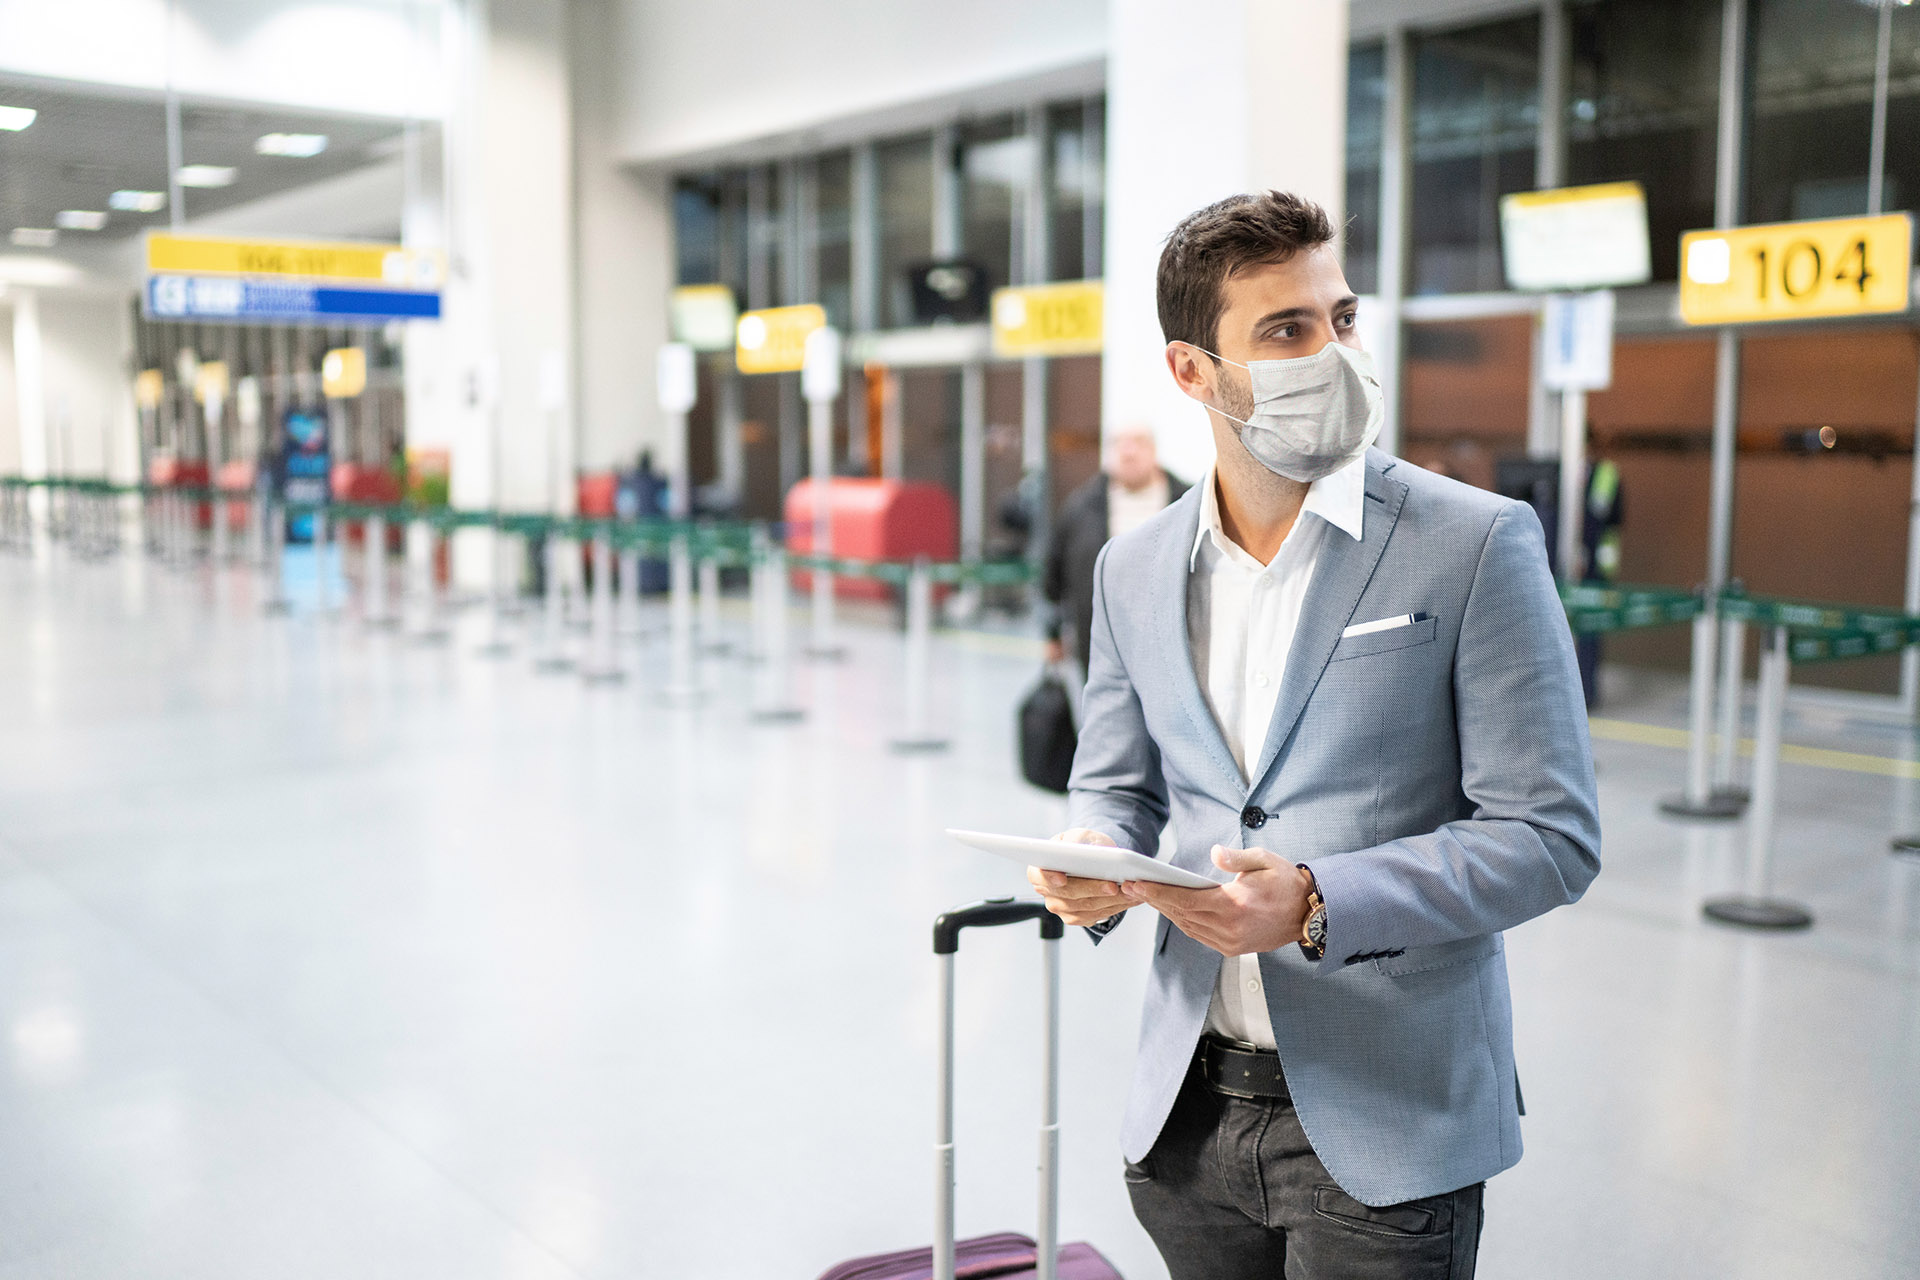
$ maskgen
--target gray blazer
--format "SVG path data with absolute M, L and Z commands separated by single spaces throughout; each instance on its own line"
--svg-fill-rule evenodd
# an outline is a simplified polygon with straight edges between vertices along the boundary
M 1201 499 L 1197 488 L 1141 528 L 1109 544 L 1097 565 L 1090 665 L 1070 795 L 1072 822 L 1152 854 L 1171 819 L 1174 864 L 1217 877 L 1210 846 L 1259 846 L 1311 867 L 1327 906 L 1330 948 L 1317 965 L 1292 944 L 1259 957 L 1273 1029 L 1296 1110 L 1314 1149 L 1344 1191 L 1375 1207 L 1450 1191 L 1510 1168 L 1522 1154 L 1502 931 L 1580 897 L 1599 870 L 1600 833 L 1588 731 L 1569 629 L 1548 570 L 1542 529 L 1530 508 L 1370 450 L 1362 538 L 1328 537 L 1307 594 L 1266 741 L 1244 783 L 1197 683 L 1186 630 L 1185 594 Z M 1146 1157 L 1168 1116 L 1201 1034 L 1222 958 L 1160 919 L 1122 1145 L 1129 1161 Z M 1348 625 L 1419 612 L 1424 622 L 1342 640 Z M 1259 830 L 1242 824 L 1250 805 L 1271 815 Z

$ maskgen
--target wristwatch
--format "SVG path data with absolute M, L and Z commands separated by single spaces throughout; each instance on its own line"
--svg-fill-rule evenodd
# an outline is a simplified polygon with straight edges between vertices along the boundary
M 1300 869 L 1308 875 L 1310 887 L 1306 901 L 1307 910 L 1299 946 L 1308 960 L 1317 962 L 1324 957 L 1327 940 L 1327 912 L 1310 870 L 1305 864 L 1298 864 Z

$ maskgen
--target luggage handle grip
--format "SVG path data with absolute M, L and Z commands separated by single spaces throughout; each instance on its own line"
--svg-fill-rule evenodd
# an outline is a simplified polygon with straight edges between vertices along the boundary
M 933 929 L 933 950 L 936 955 L 951 955 L 957 953 L 961 929 L 969 927 L 994 927 L 1039 919 L 1041 938 L 1056 941 L 1064 936 L 1064 925 L 1041 901 L 1004 897 L 980 901 L 953 909 L 937 917 Z

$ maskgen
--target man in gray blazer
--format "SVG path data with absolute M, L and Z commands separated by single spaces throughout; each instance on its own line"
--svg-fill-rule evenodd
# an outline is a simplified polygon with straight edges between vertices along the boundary
M 1333 251 L 1333 227 L 1315 204 L 1274 191 L 1228 199 L 1188 217 L 1168 238 L 1159 266 L 1158 299 L 1169 370 L 1186 394 L 1207 406 L 1218 458 L 1203 482 L 1144 526 L 1108 545 L 1097 566 L 1088 676 L 1066 838 L 1156 852 L 1170 823 L 1172 863 L 1228 882 L 1202 891 L 1029 872 L 1054 912 L 1102 937 L 1133 904 L 1160 914 L 1122 1147 L 1133 1206 L 1176 1278 L 1470 1278 L 1478 1249 L 1483 1181 L 1519 1160 L 1521 1103 L 1501 931 L 1578 898 L 1598 872 L 1600 836 L 1588 734 L 1570 634 L 1547 567 L 1543 531 L 1527 506 L 1447 480 L 1370 448 L 1381 418 L 1379 386 L 1354 328 L 1356 303 Z

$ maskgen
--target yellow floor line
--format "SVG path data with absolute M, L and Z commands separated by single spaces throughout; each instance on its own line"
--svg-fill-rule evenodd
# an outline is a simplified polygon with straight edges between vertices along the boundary
M 1780 755 L 1783 762 L 1920 781 L 1920 762 L 1838 750 L 1783 744 Z M 1598 739 L 1685 750 L 1688 746 L 1689 734 L 1687 730 L 1591 716 L 1589 723 L 1592 736 Z M 1738 749 L 1742 756 L 1751 757 L 1755 747 L 1754 739 L 1742 738 Z

